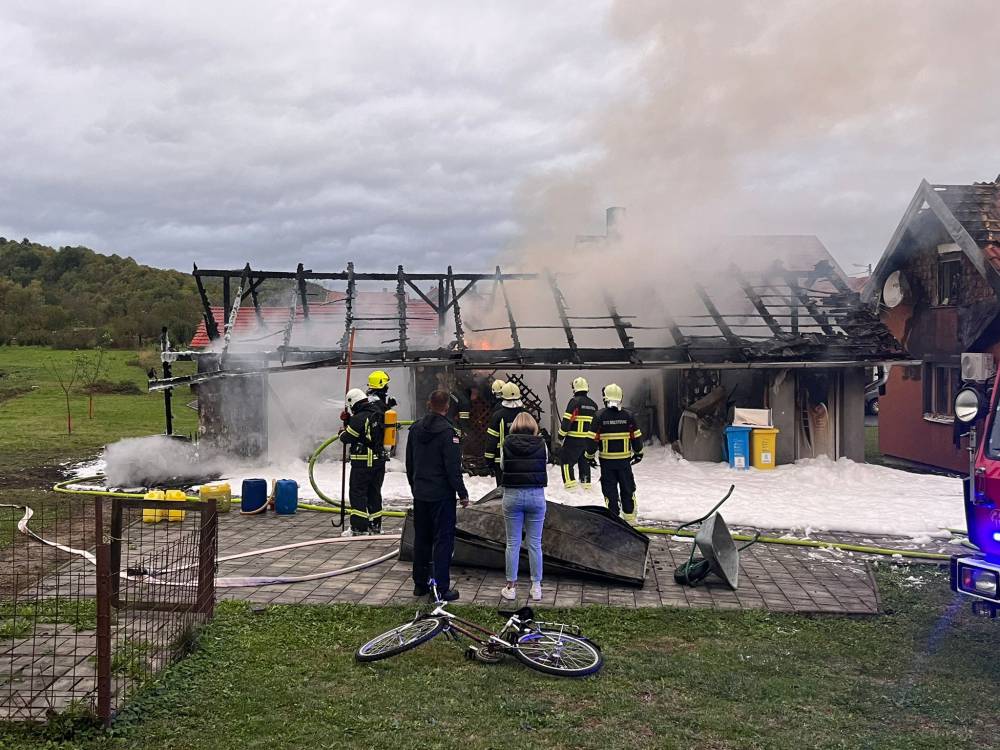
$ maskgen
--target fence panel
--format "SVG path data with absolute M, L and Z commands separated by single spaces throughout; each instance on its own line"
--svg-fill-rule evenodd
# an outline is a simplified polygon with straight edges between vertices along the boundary
M 196 627 L 213 615 L 217 520 L 214 503 L 171 503 L 119 498 L 74 496 L 40 501 L 33 508 L 0 505 L 0 721 L 42 721 L 55 712 L 78 709 L 92 712 L 108 722 L 126 698 L 167 664 L 186 653 Z

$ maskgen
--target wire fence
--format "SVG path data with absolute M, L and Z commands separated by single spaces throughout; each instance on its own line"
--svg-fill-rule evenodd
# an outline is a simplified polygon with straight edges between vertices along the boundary
M 217 538 L 217 520 L 215 504 L 82 496 L 39 503 L 36 507 L 0 506 L 0 721 L 42 721 L 64 711 L 91 713 L 108 724 L 130 694 L 190 648 L 196 628 L 212 616 L 215 596 L 214 581 Z

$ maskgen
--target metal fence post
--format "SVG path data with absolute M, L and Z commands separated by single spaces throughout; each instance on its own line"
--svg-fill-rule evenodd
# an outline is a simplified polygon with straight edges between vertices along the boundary
M 97 607 L 96 630 L 97 686 L 97 717 L 106 726 L 111 723 L 111 589 L 110 585 L 111 553 L 110 546 L 104 538 L 103 517 L 103 498 L 97 497 L 95 501 L 96 563 L 96 591 Z

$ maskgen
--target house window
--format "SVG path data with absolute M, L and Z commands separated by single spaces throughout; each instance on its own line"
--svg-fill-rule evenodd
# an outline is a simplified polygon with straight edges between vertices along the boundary
M 962 270 L 961 255 L 950 254 L 939 258 L 937 269 L 938 273 L 937 282 L 937 304 L 945 306 L 957 305 L 959 301 L 959 295 L 961 290 Z
M 960 368 L 948 365 L 930 364 L 924 364 L 923 382 L 924 386 L 923 393 L 924 399 L 923 410 L 925 418 L 933 420 L 953 421 L 953 402 L 954 396 L 961 384 Z

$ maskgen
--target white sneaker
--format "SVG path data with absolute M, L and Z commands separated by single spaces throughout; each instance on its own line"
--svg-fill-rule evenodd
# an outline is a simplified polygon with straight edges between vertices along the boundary
M 540 583 L 533 583 L 530 588 L 529 594 L 532 601 L 540 601 L 542 598 L 542 589 Z
M 500 593 L 501 597 L 507 600 L 514 600 L 517 598 L 516 587 L 513 585 L 508 584 L 502 589 Z
M 355 534 L 351 528 L 347 528 L 342 532 L 340 536 L 343 537 L 351 537 Z

